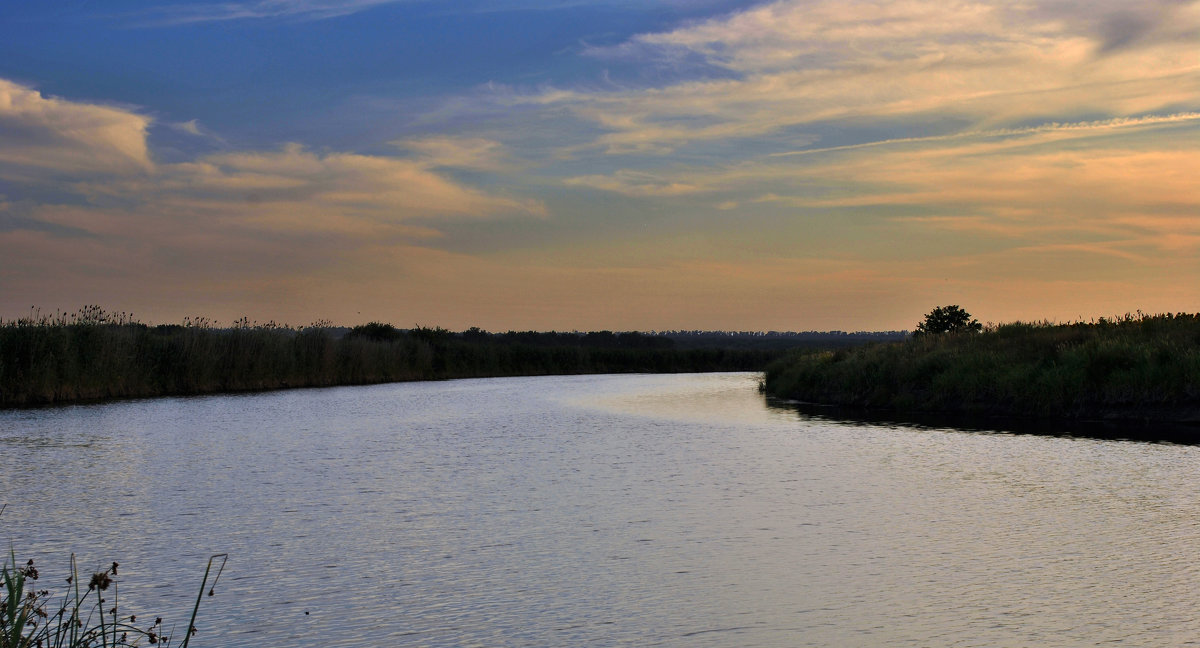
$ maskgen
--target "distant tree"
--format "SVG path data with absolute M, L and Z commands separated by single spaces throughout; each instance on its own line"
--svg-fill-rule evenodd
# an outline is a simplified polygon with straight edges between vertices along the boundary
M 980 332 L 983 326 L 968 313 L 957 305 L 950 305 L 942 307 L 938 307 L 926 315 L 924 320 L 917 325 L 914 335 L 935 334 L 954 332 Z
M 418 326 L 408 332 L 413 337 L 430 344 L 440 344 L 451 338 L 452 332 L 440 326 L 431 328 L 422 326 Z
M 473 326 L 467 330 L 463 331 L 460 335 L 463 340 L 475 343 L 487 343 L 493 341 L 493 336 L 488 332 L 478 327 Z
M 400 338 L 403 334 L 391 324 L 376 322 L 371 322 L 367 324 L 356 326 L 345 336 L 350 339 L 359 338 L 376 341 L 388 341 Z

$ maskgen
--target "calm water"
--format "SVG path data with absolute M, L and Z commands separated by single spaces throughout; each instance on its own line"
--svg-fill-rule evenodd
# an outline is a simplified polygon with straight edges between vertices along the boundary
M 125 610 L 161 614 L 183 626 L 209 553 L 232 555 L 220 584 L 201 609 L 196 646 L 1095 646 L 1180 646 L 1200 641 L 1198 551 L 1200 547 L 1200 451 L 1197 447 L 850 424 L 820 420 L 765 405 L 752 374 L 481 379 L 134 402 L 0 413 L 0 500 L 8 504 L 0 525 L 20 557 L 36 557 L 46 583 L 57 588 L 73 550 L 84 568 L 120 561 Z

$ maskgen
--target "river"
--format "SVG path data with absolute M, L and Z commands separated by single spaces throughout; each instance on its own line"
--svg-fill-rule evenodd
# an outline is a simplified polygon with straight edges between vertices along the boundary
M 834 421 L 767 404 L 752 373 L 486 379 L 147 400 L 0 412 L 0 526 L 21 561 L 34 557 L 50 590 L 61 586 L 72 551 L 85 571 L 120 561 L 120 606 L 185 626 L 209 554 L 231 555 L 213 597 L 204 597 L 192 646 L 1100 646 L 1177 646 L 1200 640 L 1196 552 L 1200 544 L 1200 449 L 1193 446 Z

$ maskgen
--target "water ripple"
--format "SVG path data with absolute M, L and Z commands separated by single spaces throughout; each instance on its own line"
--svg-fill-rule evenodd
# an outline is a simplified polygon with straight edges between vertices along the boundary
M 36 557 L 45 575 L 63 571 L 73 550 L 83 567 L 118 559 L 122 566 L 122 605 L 183 622 L 209 553 L 232 554 L 216 596 L 204 599 L 195 646 L 809 646 L 1184 645 L 1200 634 L 1194 607 L 1198 567 L 1191 558 L 1200 536 L 1200 502 L 1193 495 L 1200 455 L 1196 447 L 953 431 L 888 424 L 847 426 L 765 406 L 749 374 L 605 376 L 460 381 L 142 401 L 0 413 L 1 487 L 9 507 L 1 519 L 19 555 Z

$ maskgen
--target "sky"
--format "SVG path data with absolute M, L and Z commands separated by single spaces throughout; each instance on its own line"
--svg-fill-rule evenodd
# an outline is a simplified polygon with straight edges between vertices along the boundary
M 179 323 L 184 317 L 351 325 L 368 322 L 493 330 L 909 330 L 936 305 L 959 304 L 981 321 L 1074 321 L 1133 312 L 1200 312 L 1200 0 L 1116 0 L 232 0 L 184 3 L 140 0 L 8 0 L 0 5 L 0 319 L 97 304 L 151 323 Z

